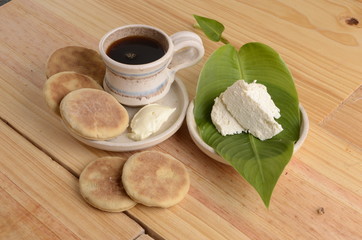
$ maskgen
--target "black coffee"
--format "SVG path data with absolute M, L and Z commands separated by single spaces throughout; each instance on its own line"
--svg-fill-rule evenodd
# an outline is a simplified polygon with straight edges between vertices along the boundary
M 139 64 L 144 64 L 152 62 L 160 58 L 165 54 L 165 50 L 163 48 L 160 43 L 153 39 L 147 37 L 139 36 L 129 36 L 116 41 L 111 44 L 107 50 L 106 53 L 109 57 L 118 62 L 126 64 L 130 64 L 134 65 Z

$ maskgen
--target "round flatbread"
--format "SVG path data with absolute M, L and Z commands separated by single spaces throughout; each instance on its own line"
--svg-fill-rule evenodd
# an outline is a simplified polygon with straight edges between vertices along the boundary
M 52 53 L 48 59 L 46 67 L 46 75 L 48 78 L 53 75 L 59 72 L 68 71 L 73 71 L 90 76 L 91 77 L 102 86 L 105 73 L 106 69 L 105 64 L 102 59 L 99 53 L 94 50 L 78 46 L 68 46 L 63 48 L 58 49 Z
M 60 72 L 53 75 L 45 82 L 43 89 L 45 100 L 50 109 L 56 113 L 60 114 L 59 110 L 59 106 L 61 101 L 64 97 L 66 95 L 70 92 L 77 89 L 86 88 L 93 88 L 97 89 L 102 90 L 102 87 L 94 80 L 90 77 L 83 74 L 78 73 L 71 71 L 65 72 Z
M 129 120 L 129 116 L 127 110 L 110 94 L 104 91 L 95 89 L 85 88 L 81 89 L 75 90 L 66 95 L 61 102 L 60 107 L 60 114 L 67 128 L 74 133 L 84 138 L 94 140 L 108 140 L 116 137 L 125 131 L 128 126 Z
M 144 151 L 133 155 L 127 160 L 124 166 L 122 174 L 122 179 L 123 185 L 127 193 L 134 201 L 142 204 L 148 206 L 160 207 L 165 208 L 172 206 L 180 202 L 184 198 L 188 191 L 190 186 L 190 181 L 188 173 L 184 165 L 179 161 L 170 155 L 155 151 Z
M 95 160 L 88 164 L 79 177 L 79 182 L 80 192 L 87 203 L 101 210 L 111 212 L 119 212 L 127 210 L 136 205 L 136 202 L 129 198 L 123 187 L 121 179 L 122 169 L 126 159 L 119 157 L 103 157 Z

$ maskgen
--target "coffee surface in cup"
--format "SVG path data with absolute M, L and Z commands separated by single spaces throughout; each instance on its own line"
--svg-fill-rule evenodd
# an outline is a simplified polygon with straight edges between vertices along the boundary
M 135 65 L 140 64 L 144 64 L 152 62 L 157 60 L 162 57 L 166 53 L 162 46 L 159 42 L 151 38 L 142 36 L 130 36 L 118 40 L 112 43 L 108 48 L 106 52 L 107 55 L 114 60 L 121 63 Z

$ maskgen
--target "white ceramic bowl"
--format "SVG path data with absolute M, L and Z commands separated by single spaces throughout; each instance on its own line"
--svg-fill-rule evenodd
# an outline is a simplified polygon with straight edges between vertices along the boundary
M 193 112 L 194 107 L 194 103 L 192 100 L 188 108 L 186 118 L 188 129 L 190 133 L 191 137 L 196 145 L 207 155 L 213 159 L 225 164 L 230 165 L 230 164 L 219 155 L 215 152 L 215 150 L 204 142 L 200 136 L 198 132 Z M 294 148 L 294 153 L 297 152 L 304 142 L 307 136 L 309 129 L 309 120 L 306 112 L 302 105 L 300 103 L 299 108 L 301 113 L 302 119 L 301 123 L 300 136 L 297 142 L 295 143 Z

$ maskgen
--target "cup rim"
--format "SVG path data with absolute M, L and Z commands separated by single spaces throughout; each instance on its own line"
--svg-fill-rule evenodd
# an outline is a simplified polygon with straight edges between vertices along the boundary
M 133 70 L 137 70 L 141 68 L 139 67 L 146 68 L 150 68 L 159 65 L 168 60 L 171 56 L 173 52 L 173 44 L 171 38 L 162 30 L 156 27 L 148 25 L 142 24 L 129 24 L 131 25 L 126 25 L 115 28 L 107 32 L 101 39 L 99 43 L 99 51 L 106 65 L 107 65 L 106 61 L 107 61 L 113 65 L 118 67 L 127 68 Z M 105 50 L 103 46 L 107 38 L 111 35 L 117 31 L 129 28 L 138 28 L 141 27 L 154 30 L 158 32 L 164 36 L 168 43 L 168 48 L 164 55 L 160 58 L 152 62 L 147 63 L 143 64 L 129 64 L 121 63 L 117 61 L 114 60 L 107 55 Z

